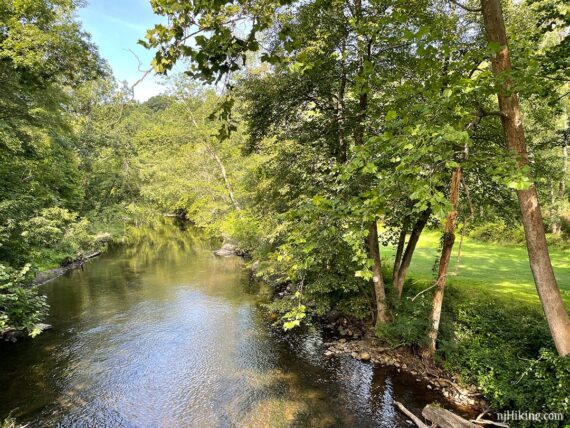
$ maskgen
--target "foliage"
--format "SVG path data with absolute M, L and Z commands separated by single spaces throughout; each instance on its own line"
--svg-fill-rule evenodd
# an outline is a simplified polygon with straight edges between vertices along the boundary
M 554 352 L 545 320 L 538 307 L 521 301 L 508 301 L 481 292 L 475 297 L 458 288 L 450 288 L 447 293 L 442 320 L 442 329 L 439 341 L 438 361 L 450 372 L 459 374 L 463 383 L 477 385 L 494 410 L 517 409 L 539 413 L 562 412 L 567 418 L 570 411 L 568 398 L 559 392 L 570 388 L 570 366 L 567 358 L 560 357 Z M 416 295 L 426 287 L 422 283 L 410 283 L 403 299 L 394 304 L 392 323 L 378 328 L 376 333 L 389 343 L 395 345 L 405 344 L 419 351 L 424 346 L 428 327 L 426 316 L 431 307 L 431 296 L 427 293 Z M 501 310 L 497 311 L 495 305 L 488 305 L 491 300 L 501 302 Z
M 191 222 L 211 236 L 234 242 L 259 262 L 258 275 L 281 290 L 272 304 L 286 330 L 333 309 L 363 320 L 371 320 L 378 304 L 371 279 L 379 267 L 369 239 L 374 226 L 381 225 L 381 242 L 396 243 L 425 215 L 436 224 L 448 215 L 451 172 L 461 169 L 463 177 L 458 220 L 483 245 L 485 265 L 467 261 L 472 289 L 499 287 L 492 274 L 496 269 L 488 243 L 523 243 L 514 191 L 537 185 L 553 241 L 562 244 L 568 235 L 567 116 L 568 108 L 567 11 L 560 0 L 504 1 L 514 69 L 509 75 L 494 76 L 488 58 L 500 47 L 486 44 L 480 17 L 446 1 L 255 1 L 179 2 L 151 0 L 155 12 L 167 18 L 148 32 L 142 44 L 155 50 L 154 70 L 167 75 L 179 60 L 187 60 L 186 75 L 172 76 L 167 91 L 140 104 L 131 98 L 132 89 L 116 85 L 76 18 L 74 0 L 32 0 L 0 3 L 0 265 L 2 269 L 2 323 L 29 328 L 39 320 L 46 306 L 34 287 L 27 287 L 30 261 L 43 268 L 98 248 L 111 234 L 135 243 L 150 223 L 161 224 L 164 216 Z M 466 381 L 477 383 L 498 408 L 569 409 L 556 386 L 568 387 L 568 363 L 554 356 L 543 318 L 532 308 L 517 304 L 487 305 L 494 297 L 482 294 L 478 299 L 453 291 L 446 300 L 439 357 L 450 370 L 461 372 Z M 420 285 L 407 282 L 402 300 L 388 291 L 387 308 L 391 322 L 378 327 L 377 333 L 389 342 L 421 348 L 425 343 L 431 294 L 417 295 Z M 501 90 L 516 91 L 522 98 L 531 164 L 521 169 L 506 146 L 495 96 Z M 420 279 L 428 251 L 420 245 L 410 269 Z M 438 237 L 429 243 L 429 267 L 438 249 Z M 381 262 L 386 282 L 393 276 L 385 258 Z
M 33 0 L 29 1 L 1 1 L 0 6 L 0 180 L 0 259 L 2 282 L 1 306 L 4 317 L 2 323 L 25 328 L 33 335 L 31 328 L 45 312 L 45 303 L 35 287 L 26 287 L 24 283 L 31 281 L 29 262 L 37 262 L 50 267 L 68 256 L 74 257 L 91 239 L 87 221 L 77 216 L 85 198 L 74 130 L 76 117 L 73 113 L 75 100 L 74 95 L 80 93 L 83 87 L 105 75 L 105 65 L 75 16 L 76 2 L 65 0 Z
M 92 226 L 87 218 L 79 219 L 77 214 L 61 208 L 52 207 L 41 210 L 38 215 L 24 222 L 22 226 L 22 237 L 25 244 L 30 249 L 29 256 L 32 262 L 45 264 L 46 260 L 60 264 L 69 259 L 76 259 L 101 248 L 96 237 L 92 232 Z
M 431 308 L 431 296 L 428 292 L 421 295 L 414 300 L 412 293 L 418 293 L 422 290 L 412 283 L 408 283 L 406 288 L 409 292 L 404 299 L 399 299 L 393 298 L 392 309 L 392 322 L 388 324 L 377 326 L 376 331 L 377 336 L 385 340 L 393 346 L 400 345 L 405 345 L 417 350 L 423 347 L 427 344 L 427 333 L 429 328 L 428 321 L 428 315 Z
M 3 264 L 0 264 L 0 333 L 8 328 L 25 329 L 32 338 L 40 332 L 34 327 L 40 322 L 47 312 L 47 304 L 44 296 L 39 294 L 37 288 L 28 285 L 30 280 L 31 275 L 30 265 L 25 265 L 22 269 L 18 270 L 13 269 Z
M 447 299 L 446 328 L 441 344 L 441 355 L 444 359 L 444 365 L 451 371 L 460 373 L 463 381 L 476 384 L 495 409 L 525 409 L 525 411 L 541 413 L 559 412 L 564 414 L 566 418 L 570 415 L 570 404 L 566 395 L 559 392 L 570 389 L 570 363 L 567 358 L 559 357 L 553 352 L 545 320 L 536 307 L 530 307 L 520 303 L 505 305 L 500 312 L 488 304 L 490 296 L 482 296 L 476 300 L 465 299 L 460 293 L 455 293 Z
M 504 221 L 499 220 L 497 221 L 485 223 L 476 227 L 468 233 L 473 238 L 483 242 L 520 245 L 525 243 L 524 233 L 522 226 L 514 227 L 506 225 Z

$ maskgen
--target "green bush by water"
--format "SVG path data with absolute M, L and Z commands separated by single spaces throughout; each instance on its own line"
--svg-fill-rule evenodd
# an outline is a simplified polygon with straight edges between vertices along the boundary
M 559 357 L 554 348 L 544 316 L 538 306 L 528 303 L 498 298 L 493 295 L 482 293 L 476 298 L 471 294 L 450 287 L 446 290 L 437 358 L 440 364 L 451 373 L 459 374 L 463 383 L 476 385 L 495 410 L 517 410 L 536 413 L 562 413 L 567 421 L 570 416 L 570 400 L 567 393 L 570 389 L 570 359 Z M 430 284 L 408 281 L 402 301 L 393 303 L 393 323 L 377 330 L 378 335 L 392 344 L 405 344 L 417 350 L 424 346 L 428 326 L 427 321 L 431 303 L 431 293 L 427 292 L 410 301 L 419 292 Z M 532 426 L 520 422 L 511 426 Z M 551 422 L 551 426 L 557 426 L 558 422 Z
M 0 333 L 8 327 L 19 329 L 25 329 L 32 337 L 39 333 L 34 326 L 41 321 L 47 312 L 47 305 L 45 297 L 38 292 L 37 287 L 29 286 L 32 278 L 30 265 L 26 265 L 21 270 L 13 269 L 3 264 L 0 264 Z

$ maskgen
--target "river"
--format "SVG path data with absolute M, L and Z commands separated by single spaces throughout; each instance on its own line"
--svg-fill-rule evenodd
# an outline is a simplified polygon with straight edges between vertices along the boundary
M 240 259 L 214 257 L 210 246 L 191 230 L 174 232 L 162 228 L 149 233 L 135 245 L 116 248 L 86 265 L 84 271 L 74 271 L 43 286 L 51 308 L 48 321 L 54 328 L 34 339 L 15 343 L 0 343 L 0 421 L 11 412 L 18 422 L 29 426 L 98 427 L 246 427 L 315 426 L 409 427 L 407 420 L 394 408 L 393 399 L 399 400 L 416 413 L 435 397 L 412 377 L 348 357 L 326 358 L 323 354 L 321 334 L 313 328 L 287 335 L 268 323 L 259 307 L 260 293 L 249 281 Z

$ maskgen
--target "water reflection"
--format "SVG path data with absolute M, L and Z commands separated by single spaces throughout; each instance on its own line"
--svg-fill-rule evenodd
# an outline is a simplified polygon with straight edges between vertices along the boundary
M 341 426 L 408 426 L 392 404 L 394 396 L 416 411 L 432 397 L 412 379 L 349 358 L 324 359 L 321 347 L 322 341 L 318 332 L 308 331 L 289 336 L 271 329 L 256 308 L 257 296 L 249 287 L 239 259 L 221 259 L 213 256 L 208 245 L 191 229 L 182 232 L 170 227 L 159 227 L 144 231 L 131 247 L 115 250 L 87 266 L 84 272 L 75 271 L 45 287 L 52 308 L 49 322 L 56 328 L 35 340 L 13 345 L 0 344 L 0 418 L 16 408 L 13 415 L 33 426 L 115 426 L 119 427 L 174 426 L 313 426 L 318 427 Z

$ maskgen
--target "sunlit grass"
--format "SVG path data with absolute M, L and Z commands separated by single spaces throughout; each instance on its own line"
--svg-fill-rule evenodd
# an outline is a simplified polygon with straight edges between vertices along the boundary
M 525 247 L 515 247 L 484 243 L 465 237 L 461 249 L 461 258 L 458 266 L 457 261 L 457 252 L 460 240 L 458 235 L 452 258 L 448 283 L 450 287 L 460 288 L 465 292 L 474 297 L 480 293 L 488 294 L 513 301 L 523 301 L 531 303 L 540 303 L 538 297 L 531 272 Z M 440 234 L 435 231 L 426 231 L 421 238 L 414 256 L 410 270 L 409 277 L 415 281 L 430 282 L 434 280 L 433 267 L 439 256 L 439 244 Z M 566 304 L 570 307 L 570 250 L 550 249 L 551 256 L 557 280 Z M 394 253 L 394 247 L 386 247 L 383 255 L 392 262 Z

